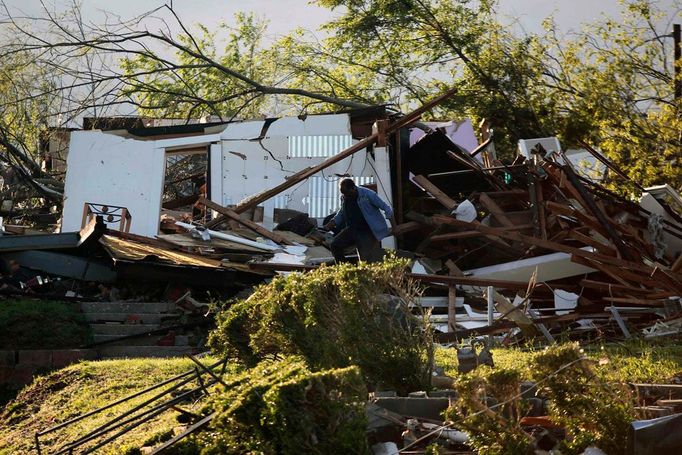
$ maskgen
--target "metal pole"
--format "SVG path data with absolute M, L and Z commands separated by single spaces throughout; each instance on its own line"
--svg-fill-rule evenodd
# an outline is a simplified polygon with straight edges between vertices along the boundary
M 488 322 L 488 326 L 492 326 L 494 322 L 494 308 L 495 310 L 494 303 L 494 287 L 488 285 L 487 290 L 487 296 L 488 312 L 487 316 Z M 492 334 L 488 336 L 488 346 L 492 348 L 492 342 L 493 336 Z
M 674 74 L 675 78 L 674 83 L 674 87 L 675 99 L 678 100 L 682 99 L 682 53 L 681 30 L 680 24 L 674 24 L 673 28 L 674 50 Z

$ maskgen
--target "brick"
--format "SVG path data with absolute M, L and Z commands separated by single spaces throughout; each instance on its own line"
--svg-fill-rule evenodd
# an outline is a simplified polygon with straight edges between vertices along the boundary
M 0 366 L 11 366 L 15 365 L 16 361 L 16 354 L 14 350 L 4 350 L 0 351 Z
M 15 386 L 23 386 L 31 383 L 35 375 L 37 375 L 37 367 L 33 365 L 19 365 L 14 368 L 12 377 L 9 383 Z
M 97 358 L 97 351 L 93 349 L 74 349 L 70 350 L 56 350 L 52 352 L 52 368 L 61 368 L 77 362 L 81 360 L 93 360 Z
M 14 367 L 10 366 L 0 366 L 0 385 L 10 382 L 14 373 Z
M 29 365 L 38 366 L 46 368 L 51 368 L 52 364 L 52 350 L 20 350 L 19 352 L 17 365 Z

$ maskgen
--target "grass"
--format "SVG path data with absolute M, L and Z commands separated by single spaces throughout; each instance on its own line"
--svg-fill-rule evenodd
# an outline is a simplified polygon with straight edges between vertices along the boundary
M 0 416 L 0 455 L 33 452 L 35 432 L 43 430 L 143 389 L 176 375 L 194 368 L 194 364 L 188 359 L 174 359 L 131 359 L 82 362 L 37 379 L 29 386 L 23 389 L 15 399 L 7 405 Z M 96 452 L 106 454 L 136 454 L 138 448 L 152 441 L 161 441 L 171 437 L 173 429 L 179 425 L 176 419 L 178 412 L 168 411 Z M 144 395 L 41 438 L 42 453 L 50 453 L 67 442 L 73 440 L 156 394 L 158 390 Z M 196 412 L 198 405 L 183 403 L 182 408 Z M 215 362 L 215 359 L 204 359 L 204 363 Z
M 585 354 L 596 362 L 595 366 L 597 373 L 607 381 L 620 382 L 667 383 L 682 375 L 682 345 L 678 345 L 676 340 L 667 340 L 656 342 L 635 340 L 625 343 L 584 346 Z M 492 348 L 493 357 L 496 368 L 502 368 L 520 371 L 524 379 L 532 377 L 529 366 L 534 355 L 542 351 L 542 348 L 529 347 L 524 349 L 512 348 Z M 443 367 L 447 375 L 457 376 L 457 357 L 455 348 L 438 348 L 435 353 L 435 359 L 436 365 Z
M 91 331 L 79 309 L 78 304 L 61 302 L 21 299 L 23 300 L 12 300 L 0 301 L 0 346 L 4 349 L 44 349 L 48 346 L 53 349 L 68 348 L 75 348 L 91 342 Z

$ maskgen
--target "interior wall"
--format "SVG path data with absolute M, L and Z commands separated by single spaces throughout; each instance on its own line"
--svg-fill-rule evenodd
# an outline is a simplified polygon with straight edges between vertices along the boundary
M 333 115 L 311 116 L 301 119 L 295 117 L 279 119 L 267 125 L 265 121 L 246 122 L 229 125 L 221 135 L 221 191 L 212 193 L 213 200 L 223 205 L 237 204 L 245 198 L 274 187 L 284 182 L 285 178 L 305 168 L 316 165 L 355 142 L 351 136 L 349 116 L 345 115 Z M 349 174 L 356 177 L 375 177 L 373 169 L 367 162 L 367 152 L 360 151 L 328 168 L 314 177 L 297 185 L 264 203 L 264 225 L 272 227 L 272 219 L 275 208 L 284 208 L 308 212 L 311 206 L 311 194 L 322 196 L 333 203 L 338 197 L 325 195 L 338 185 L 338 175 Z M 214 176 L 218 171 L 213 167 Z M 213 188 L 218 184 L 214 179 Z M 330 211 L 334 207 L 328 203 Z M 217 199 L 219 193 L 222 199 Z
M 165 156 L 164 149 L 155 147 L 155 141 L 141 141 L 124 138 L 96 131 L 79 131 L 72 133 L 67 163 L 68 169 L 65 182 L 62 232 L 76 231 L 81 228 L 84 204 L 89 203 L 102 204 L 126 207 L 131 215 L 131 233 L 152 237 L 158 234 L 160 210 L 165 166 L 164 162 Z

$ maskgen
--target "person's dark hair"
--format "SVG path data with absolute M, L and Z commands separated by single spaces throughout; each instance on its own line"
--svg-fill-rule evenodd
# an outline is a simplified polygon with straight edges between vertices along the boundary
M 355 183 L 352 179 L 348 178 L 346 178 L 340 182 L 340 190 L 343 192 L 350 190 L 356 187 Z

